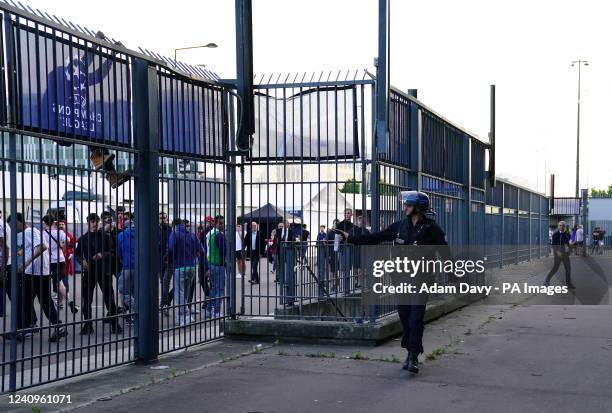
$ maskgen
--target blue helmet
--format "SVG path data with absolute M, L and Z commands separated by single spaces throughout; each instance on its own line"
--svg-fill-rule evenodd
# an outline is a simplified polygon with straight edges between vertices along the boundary
M 415 211 L 425 213 L 429 212 L 430 208 L 430 200 L 428 195 L 422 192 L 418 191 L 403 191 L 399 193 L 403 204 L 413 206 L 415 207 Z

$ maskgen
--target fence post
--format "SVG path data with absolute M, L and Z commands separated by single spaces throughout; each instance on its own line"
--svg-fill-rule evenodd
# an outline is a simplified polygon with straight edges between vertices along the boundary
M 538 246 L 538 253 L 537 257 L 538 259 L 542 258 L 543 254 L 542 252 L 543 246 L 543 234 L 542 223 L 543 219 L 542 208 L 542 197 L 538 195 L 538 237 L 539 241 Z
M 229 161 L 227 164 L 227 174 L 229 182 L 228 187 L 228 195 L 226 199 L 227 231 L 227 240 L 229 253 L 227 262 L 228 268 L 227 272 L 229 291 L 229 315 L 232 319 L 236 319 L 236 263 L 235 254 L 237 210 L 237 189 L 236 162 L 237 158 L 235 154 L 236 150 L 234 126 L 234 110 L 232 101 L 229 93 L 225 92 L 229 108 L 229 115 L 230 119 L 228 136 L 230 141 L 229 143 L 230 153 Z M 241 312 L 244 312 L 244 305 L 241 305 Z M 243 204 L 245 199 L 242 199 Z M 244 298 L 244 291 L 242 295 Z
M 515 242 L 516 240 L 515 255 L 515 264 L 518 264 L 520 260 L 520 218 L 520 209 L 521 189 L 517 187 L 517 202 L 516 206 L 517 206 L 515 214 L 516 216 L 516 237 Z
M 588 189 L 581 189 L 581 206 L 580 210 L 581 214 L 581 219 L 583 227 L 583 246 L 581 255 L 584 257 L 588 254 L 586 252 L 587 248 L 587 243 L 586 241 L 590 232 L 590 223 L 588 219 Z
M 532 195 L 533 194 L 529 193 L 528 217 L 528 224 L 529 222 L 528 231 L 528 240 L 529 244 L 528 253 L 528 257 L 527 261 L 531 261 L 532 255 Z
M 472 230 L 473 226 L 472 205 L 472 149 L 471 145 L 472 141 L 469 135 L 465 134 L 464 150 L 465 158 L 467 161 L 463 167 L 465 195 L 464 201 L 466 206 L 464 214 L 465 214 L 465 222 L 467 223 L 467 227 L 464 231 L 467 237 L 464 237 L 464 241 L 469 248 L 468 252 L 471 252 L 473 237 Z
M 17 384 L 17 333 L 18 327 L 17 318 L 19 311 L 17 304 L 18 291 L 17 274 L 17 233 L 13 221 L 10 241 L 12 254 L 11 255 L 11 273 L 9 274 L 11 281 L 11 313 L 10 330 L 11 334 L 10 351 L 9 384 L 9 392 L 15 392 Z M 6 119 L 8 127 L 13 127 L 15 122 L 15 112 L 16 107 L 15 90 L 15 67 L 13 47 L 14 47 L 13 26 L 10 13 L 4 12 L 4 36 L 6 43 L 6 60 L 8 103 L 6 110 Z M 15 132 L 9 132 L 9 174 L 10 198 L 9 205 L 11 218 L 15 220 L 18 205 L 17 204 L 17 138 Z
M 410 189 L 417 190 L 421 190 L 421 164 L 422 160 L 421 156 L 422 152 L 422 146 L 420 117 L 419 108 L 417 104 L 413 102 L 409 102 L 409 122 L 410 128 L 409 132 L 410 168 L 415 172 L 410 175 L 411 179 L 410 184 Z M 417 89 L 409 89 L 407 94 L 417 99 L 418 97 L 418 93 Z
M 156 68 L 141 59 L 134 59 L 132 66 L 133 115 L 134 144 L 138 152 L 135 168 L 135 192 L 137 240 L 136 265 L 137 270 L 136 287 L 138 313 L 136 331 L 136 348 L 135 353 L 137 361 L 147 363 L 156 360 L 158 355 L 158 323 L 159 311 L 158 302 L 159 284 L 157 280 L 160 269 L 160 259 L 151 259 L 158 256 L 159 240 L 158 211 L 159 197 L 159 155 L 158 151 L 159 139 L 159 131 L 158 88 Z
M 501 227 L 500 248 L 500 269 L 504 264 L 504 254 L 505 232 L 505 188 L 506 184 L 504 182 L 501 187 L 501 193 L 502 197 L 501 202 Z

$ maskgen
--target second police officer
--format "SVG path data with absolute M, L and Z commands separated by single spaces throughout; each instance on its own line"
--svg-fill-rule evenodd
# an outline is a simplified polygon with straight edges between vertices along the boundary
M 384 230 L 367 234 L 354 234 L 342 233 L 348 242 L 357 245 L 375 245 L 387 241 L 395 241 L 396 244 L 405 245 L 432 246 L 448 246 L 445 235 L 441 227 L 433 220 L 424 214 L 430 212 L 430 199 L 425 193 L 417 191 L 402 191 L 400 194 L 403 205 L 403 211 L 406 217 L 392 224 Z M 416 374 L 419 370 L 418 357 L 423 351 L 422 339 L 424 330 L 424 320 L 426 300 L 418 300 L 416 304 L 404 305 L 398 305 L 398 313 L 403 329 L 401 345 L 409 353 L 402 368 Z M 448 255 L 448 247 L 443 247 L 437 251 L 442 255 Z

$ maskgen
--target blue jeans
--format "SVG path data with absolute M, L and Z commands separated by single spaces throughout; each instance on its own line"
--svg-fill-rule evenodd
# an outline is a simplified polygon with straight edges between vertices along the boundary
M 118 289 L 119 293 L 122 297 L 124 306 L 126 306 L 132 311 L 136 311 L 136 296 L 134 293 L 134 278 L 136 275 L 135 271 L 130 269 L 125 269 L 120 272 L 117 284 Z
M 318 297 L 324 297 L 326 289 L 329 293 L 329 274 L 327 266 L 327 247 L 323 246 L 317 246 L 317 266 L 318 288 Z
M 196 266 L 191 267 L 183 267 L 174 269 L 173 283 L 174 289 L 174 305 L 176 305 L 178 309 L 178 318 L 177 322 L 187 322 L 190 317 L 190 311 L 186 303 L 186 299 L 190 294 L 190 290 L 192 287 L 196 274 Z
M 221 265 L 212 265 L 212 264 L 208 267 L 210 268 L 211 292 L 210 296 L 211 300 L 206 307 L 209 309 L 214 306 L 215 314 L 219 314 L 220 313 L 224 295 L 225 295 L 225 285 L 226 281 L 225 272 L 225 267 Z

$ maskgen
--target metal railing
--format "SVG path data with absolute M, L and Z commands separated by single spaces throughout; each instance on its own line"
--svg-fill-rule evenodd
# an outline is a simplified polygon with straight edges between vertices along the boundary
M 490 146 L 412 97 L 393 88 L 389 104 L 389 133 L 383 154 L 373 140 L 376 78 L 366 71 L 256 77 L 254 99 L 255 132 L 249 153 L 236 153 L 234 140 L 242 108 L 227 85 L 210 71 L 180 63 L 144 49 L 133 52 L 107 36 L 47 14 L 0 1 L 3 78 L 0 82 L 0 116 L 3 235 L 12 252 L 2 269 L 2 392 L 17 390 L 129 362 L 155 360 L 159 354 L 221 338 L 227 317 L 255 316 L 353 321 L 375 320 L 394 311 L 393 300 L 372 309 L 363 303 L 359 248 L 317 236 L 334 227 L 376 231 L 401 218 L 400 190 L 414 189 L 429 193 L 437 219 L 452 246 L 486 245 L 485 255 L 500 265 L 547 254 L 544 240 L 547 198 L 506 182 L 494 188 L 486 187 L 485 153 Z M 277 240 L 269 262 L 259 256 L 274 232 Z M 33 253 L 42 264 L 20 270 Z M 69 264 L 58 265 L 59 249 Z M 250 229 L 237 231 L 238 220 Z
M 148 51 L 136 52 L 101 34 L 39 11 L 1 2 L 2 65 L 5 75 L 0 82 L 0 138 L 1 211 L 2 239 L 12 252 L 2 251 L 0 263 L 1 285 L 1 392 L 13 391 L 130 362 L 154 360 L 159 354 L 223 337 L 223 322 L 232 310 L 229 299 L 232 283 L 224 291 L 226 272 L 205 273 L 205 241 L 197 227 L 205 216 L 232 215 L 227 198 L 229 179 L 230 124 L 235 125 L 234 102 L 214 73 L 167 59 Z M 171 296 L 163 287 L 169 284 L 175 287 Z M 213 293 L 202 288 L 214 283 Z M 217 304 L 207 313 L 206 304 Z
M 442 227 L 451 246 L 479 248 L 490 266 L 510 264 L 548 255 L 548 200 L 545 196 L 501 180 L 494 189 L 489 186 L 485 164 L 485 153 L 489 146 L 474 135 L 453 124 L 411 96 L 392 89 L 390 104 L 390 128 L 386 151 L 372 158 L 372 98 L 374 78 L 344 79 L 322 83 L 311 80 L 272 81 L 262 75 L 261 80 L 272 82 L 257 84 L 255 141 L 249 155 L 243 160 L 240 179 L 241 185 L 240 222 L 248 228 L 255 225 L 262 238 L 273 239 L 288 229 L 293 244 L 277 243 L 271 246 L 278 251 L 269 258 L 273 266 L 258 264 L 263 284 L 248 284 L 249 274 L 239 273 L 240 315 L 321 319 L 352 320 L 383 316 L 394 311 L 391 303 L 363 316 L 356 265 L 352 265 L 348 277 L 336 268 L 334 256 L 358 255 L 354 246 L 342 246 L 339 251 L 323 256 L 325 241 L 314 242 L 320 236 L 327 240 L 330 227 L 354 226 L 371 230 L 383 228 L 402 218 L 399 191 L 416 188 L 429 194 L 437 223 Z M 320 295 L 317 290 L 324 284 L 337 305 L 330 305 L 330 297 Z M 289 275 L 284 282 L 281 273 Z

